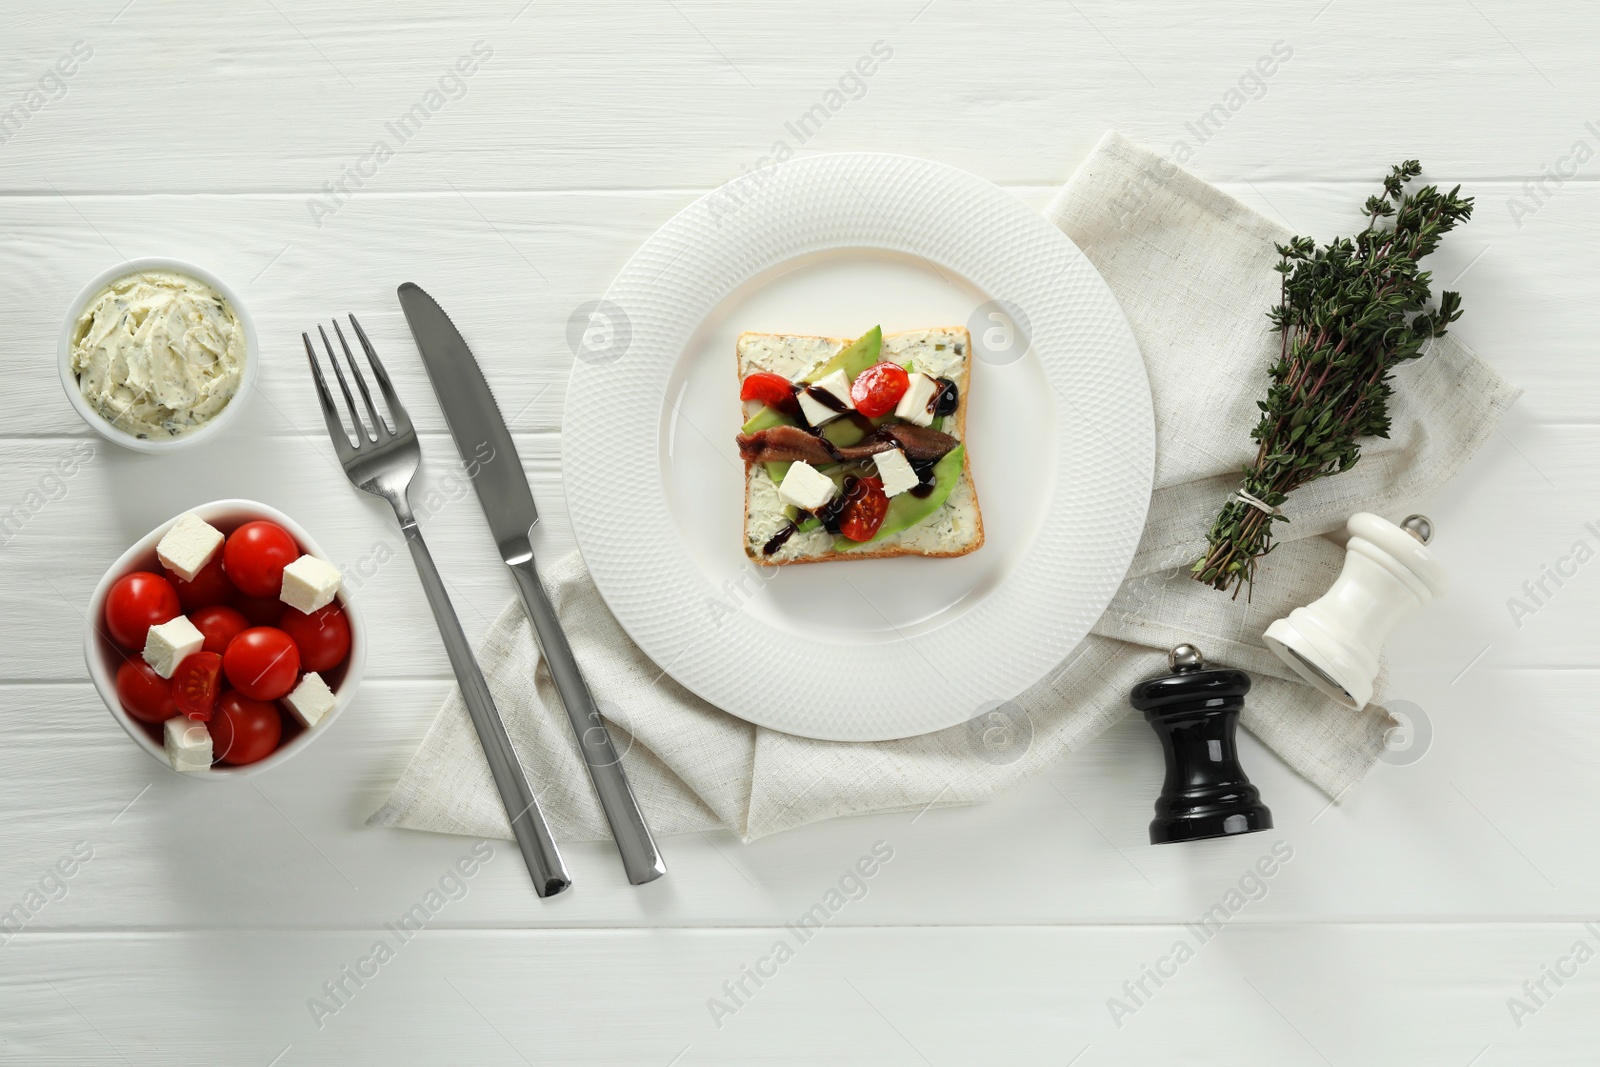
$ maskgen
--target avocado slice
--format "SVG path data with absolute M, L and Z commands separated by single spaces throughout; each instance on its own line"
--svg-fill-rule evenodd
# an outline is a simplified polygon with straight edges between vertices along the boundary
M 769 406 L 764 406 L 742 426 L 741 433 L 749 434 L 765 429 L 777 426 L 796 424 L 793 418 Z
M 867 434 L 849 418 L 838 418 L 828 422 L 822 429 L 822 436 L 837 447 L 847 447 L 858 444 Z
M 803 379 L 807 383 L 815 382 L 837 370 L 844 370 L 847 377 L 853 381 L 860 373 L 879 362 L 882 340 L 882 327 L 875 327 L 843 349 L 820 367 L 814 370 Z
M 836 538 L 833 551 L 842 552 L 862 546 L 875 544 L 925 520 L 944 504 L 953 490 L 963 470 L 964 445 L 958 445 L 933 465 L 934 488 L 926 497 L 918 497 L 909 491 L 891 499 L 883 522 L 875 536 L 869 541 L 859 542 L 843 537 Z

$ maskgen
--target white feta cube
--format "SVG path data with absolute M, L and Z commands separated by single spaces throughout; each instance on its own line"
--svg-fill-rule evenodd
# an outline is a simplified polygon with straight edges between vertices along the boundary
M 821 473 L 805 461 L 793 462 L 778 489 L 780 500 L 806 511 L 814 511 L 826 504 L 837 493 L 837 488 L 831 479 Z
M 813 383 L 814 388 L 831 393 L 838 400 L 849 409 L 854 410 L 854 405 L 851 395 L 851 380 L 843 369 L 838 369 Z
M 813 390 L 830 395 L 846 410 L 855 410 L 850 393 L 850 380 L 841 368 L 822 378 L 798 394 L 800 406 L 807 421 L 812 427 L 818 427 L 843 413 L 811 394 Z
M 157 544 L 157 555 L 161 564 L 187 582 L 193 581 L 199 571 L 209 564 L 225 541 L 223 534 L 193 513 L 186 513 L 178 519 Z
M 920 483 L 920 479 L 901 449 L 896 448 L 888 451 L 875 454 L 873 460 L 882 482 L 885 494 L 889 497 L 893 497 L 916 487 Z
M 303 555 L 284 568 L 280 600 L 299 611 L 308 614 L 332 602 L 340 587 L 341 577 L 339 570 L 325 561 L 310 555 Z
M 170 621 L 149 627 L 142 658 L 163 678 L 170 679 L 185 658 L 200 650 L 204 642 L 204 636 L 186 616 L 180 615 Z
M 314 727 L 335 705 L 335 695 L 317 672 L 307 672 L 293 691 L 283 698 L 285 704 L 297 720 L 307 727 Z
M 213 756 L 212 739 L 205 723 L 193 720 L 184 715 L 179 715 L 165 721 L 163 730 L 165 751 L 174 769 L 181 772 L 207 771 L 211 767 Z
M 930 425 L 934 417 L 931 402 L 941 388 L 936 379 L 921 373 L 912 373 L 909 377 L 909 385 L 899 402 L 894 413 L 900 419 L 925 427 Z

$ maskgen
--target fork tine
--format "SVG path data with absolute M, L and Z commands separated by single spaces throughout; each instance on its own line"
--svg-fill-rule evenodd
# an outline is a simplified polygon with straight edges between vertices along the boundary
M 351 450 L 349 434 L 344 427 L 320 366 L 320 362 L 308 334 L 303 331 L 302 336 L 318 394 L 326 427 L 341 458 Z
M 371 365 L 394 424 L 394 431 L 398 436 L 412 432 L 412 423 L 398 395 L 394 389 L 385 368 L 370 341 L 355 316 L 351 314 L 349 318 L 360 343 Z
M 380 438 L 386 433 L 392 432 L 379 414 L 365 379 L 340 328 L 338 321 L 334 319 L 333 324 L 345 356 L 371 419 L 374 435 Z
M 323 327 L 318 324 L 319 333 L 342 392 L 355 429 L 356 442 L 355 447 L 360 447 L 363 441 L 376 440 L 376 434 L 369 436 L 356 406 L 354 397 Z

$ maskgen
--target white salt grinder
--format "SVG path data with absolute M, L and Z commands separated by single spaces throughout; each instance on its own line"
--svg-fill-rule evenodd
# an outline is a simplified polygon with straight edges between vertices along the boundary
M 1359 710 L 1370 700 L 1383 642 L 1405 614 L 1444 593 L 1446 582 L 1445 570 L 1426 546 L 1432 537 L 1432 524 L 1425 516 L 1412 515 L 1398 525 L 1371 513 L 1362 512 L 1350 517 L 1346 562 L 1337 580 L 1321 598 L 1272 623 L 1265 631 L 1264 642 L 1308 683 L 1348 709 Z

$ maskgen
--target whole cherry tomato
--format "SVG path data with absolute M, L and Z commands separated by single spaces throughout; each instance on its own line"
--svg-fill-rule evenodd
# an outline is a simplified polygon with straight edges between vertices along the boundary
M 211 652 L 201 651 L 190 655 L 181 662 L 172 678 L 172 691 L 177 709 L 191 719 L 204 722 L 210 720 L 219 695 L 222 666 L 222 656 Z
M 283 568 L 301 555 L 294 538 L 282 527 L 265 519 L 244 524 L 227 537 L 223 551 L 223 560 L 227 576 L 239 591 L 250 597 L 276 597 L 281 593 Z
M 198 609 L 213 605 L 228 603 L 235 594 L 234 586 L 225 573 L 221 552 L 198 572 L 193 582 L 187 582 L 177 575 L 165 570 L 165 575 L 175 588 L 184 612 L 192 615 Z
M 276 626 L 287 606 L 277 596 L 269 597 L 253 597 L 238 595 L 233 600 L 233 607 L 248 620 L 251 626 Z
M 845 537 L 858 542 L 870 541 L 881 526 L 888 508 L 888 498 L 884 492 L 881 479 L 875 478 L 861 478 L 856 481 L 846 499 L 841 514 L 840 531 Z
M 223 764 L 246 765 L 263 759 L 277 747 L 282 733 L 282 720 L 276 707 L 272 704 L 242 696 L 237 692 L 230 691 L 221 696 L 209 726 L 214 754 Z
M 236 609 L 222 605 L 213 605 L 199 609 L 190 614 L 190 620 L 204 637 L 202 651 L 220 656 L 232 640 L 251 625 L 248 619 Z
M 285 631 L 271 627 L 255 627 L 246 630 L 233 639 L 223 654 L 223 669 L 231 685 L 246 698 L 262 701 L 276 700 L 290 692 L 295 686 L 300 670 L 300 655 L 294 642 Z
M 746 377 L 741 386 L 740 399 L 745 401 L 756 400 L 767 406 L 791 415 L 798 410 L 798 401 L 793 387 L 789 381 L 777 374 L 766 372 L 757 372 Z
M 909 377 L 904 368 L 894 362 L 880 362 L 857 375 L 851 386 L 851 397 L 858 412 L 866 417 L 873 418 L 891 414 L 909 386 Z
M 106 627 L 112 639 L 128 649 L 142 652 L 150 626 L 168 622 L 182 612 L 181 605 L 173 586 L 163 576 L 145 571 L 137 571 L 124 576 L 113 584 L 107 597 L 105 611 Z
M 309 614 L 304 614 L 293 608 L 286 608 L 278 626 L 291 637 L 299 651 L 302 670 L 321 672 L 329 670 L 342 663 L 350 651 L 351 637 L 347 618 L 339 603 L 335 601 Z
M 118 696 L 125 710 L 136 719 L 150 723 L 161 723 L 177 714 L 171 683 L 159 675 L 145 661 L 129 659 L 122 663 L 117 672 L 116 685 Z

